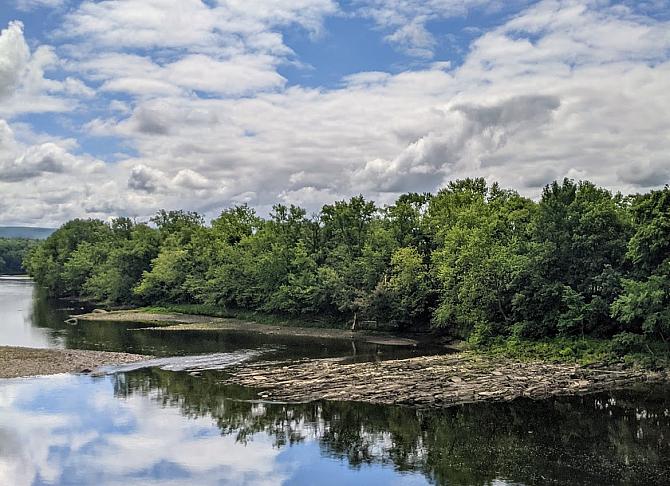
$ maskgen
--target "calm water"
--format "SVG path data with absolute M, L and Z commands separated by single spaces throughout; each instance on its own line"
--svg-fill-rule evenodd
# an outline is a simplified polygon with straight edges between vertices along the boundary
M 262 351 L 262 359 L 269 360 L 312 358 L 345 357 L 350 360 L 369 360 L 401 358 L 443 351 L 437 347 L 398 347 L 340 340 L 305 338 L 290 336 L 265 335 L 239 331 L 191 332 L 150 331 L 140 329 L 147 327 L 148 323 L 125 324 L 95 321 L 73 326 L 65 323 L 70 314 L 83 313 L 85 309 L 81 304 L 56 300 L 49 300 L 35 288 L 31 280 L 26 278 L 0 277 L 0 344 L 41 348 L 64 348 L 127 352 L 160 356 L 177 356 L 201 354 L 235 352 L 241 350 Z
M 404 484 L 503 485 L 530 484 L 637 485 L 670 484 L 670 409 L 668 389 L 656 388 L 564 399 L 461 406 L 433 413 L 405 408 L 333 402 L 285 405 L 257 402 L 253 390 L 222 385 L 223 371 L 191 373 L 153 367 L 97 377 L 73 375 L 0 381 L 0 485 L 103 484 L 262 484 L 336 485 L 357 484 Z M 48 347 L 74 347 L 151 352 L 165 356 L 211 353 L 233 357 L 247 353 L 255 359 L 272 359 L 296 356 L 345 356 L 368 359 L 422 350 L 390 350 L 379 347 L 315 341 L 270 340 L 241 333 L 212 333 L 207 340 L 127 329 L 124 325 L 105 323 L 77 326 L 62 324 L 67 313 L 35 292 L 32 283 L 2 280 L 0 284 L 0 343 Z

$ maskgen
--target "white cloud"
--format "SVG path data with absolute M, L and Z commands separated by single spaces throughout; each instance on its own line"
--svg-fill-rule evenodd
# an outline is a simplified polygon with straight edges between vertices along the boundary
M 107 0 L 100 2 L 84 1 L 67 19 L 63 29 L 63 35 L 85 37 L 96 44 L 115 49 L 130 47 L 137 48 L 182 48 L 193 51 L 211 50 L 216 47 L 227 47 L 248 41 L 250 45 L 257 48 L 268 44 L 268 31 L 276 26 L 296 24 L 314 33 L 319 33 L 324 17 L 337 11 L 337 5 L 331 0 L 269 0 L 262 2 L 250 2 L 235 0 L 222 0 L 215 2 L 212 6 L 200 0 Z M 286 49 L 272 41 L 270 49 Z M 279 37 L 271 37 L 278 41 Z
M 22 76 L 26 69 L 30 58 L 30 51 L 23 37 L 23 26 L 21 22 L 10 22 L 9 26 L 0 32 L 0 99 L 5 98 L 14 93 L 18 86 Z
M 23 106 L 48 108 L 47 100 L 65 109 L 101 101 L 82 123 L 88 137 L 113 137 L 128 150 L 99 172 L 82 173 L 84 165 L 69 164 L 76 171 L 42 172 L 27 182 L 0 182 L 5 204 L 0 210 L 0 220 L 54 223 L 77 216 L 105 217 L 120 214 L 145 217 L 162 207 L 201 210 L 212 216 L 230 203 L 247 201 L 263 210 L 278 200 L 303 204 L 311 211 L 330 201 L 362 192 L 382 203 L 391 201 L 398 191 L 433 191 L 453 177 L 481 176 L 536 197 L 545 183 L 565 176 L 586 177 L 611 189 L 632 192 L 665 184 L 669 176 L 670 121 L 661 107 L 670 104 L 670 24 L 606 2 L 542 1 L 479 36 L 472 44 L 461 66 L 439 63 L 398 73 L 362 72 L 344 76 L 337 88 L 309 88 L 286 83 L 278 71 L 282 63 L 300 59 L 285 44 L 278 25 L 296 25 L 318 36 L 325 16 L 337 11 L 331 2 L 306 0 L 302 3 L 278 1 L 267 8 L 256 2 L 182 2 L 177 6 L 156 0 L 129 2 L 109 0 L 74 8 L 69 22 L 82 28 L 88 39 L 65 39 L 73 44 L 68 59 L 55 58 L 54 50 L 36 48 L 21 65 L 63 65 L 74 81 L 44 80 L 45 68 L 33 70 L 35 83 L 28 82 L 27 67 L 18 81 L 4 82 L 14 92 L 0 104 L 0 114 L 21 97 L 34 101 Z M 79 149 L 34 134 L 10 117 L 6 115 L 16 146 L 3 152 L 0 159 L 16 172 L 17 160 L 30 149 L 51 141 L 83 164 L 95 158 L 76 155 Z M 139 17 L 163 6 L 165 20 L 146 19 L 147 32 L 137 38 L 107 39 L 107 30 L 136 28 L 130 2 Z M 413 2 L 367 3 L 370 8 L 390 7 L 379 14 L 391 33 L 396 18 L 409 18 Z M 469 2 L 444 2 L 441 15 L 460 15 L 460 8 L 486 8 Z M 172 32 L 181 19 L 176 13 L 196 20 L 193 32 Z M 44 167 L 38 156 L 28 157 L 30 167 Z M 157 51 L 149 47 L 163 41 L 166 47 Z M 22 36 L 14 35 L 13 46 L 21 45 Z
M 89 157 L 78 157 L 68 152 L 72 144 L 68 141 L 46 142 L 30 146 L 24 146 L 15 139 L 14 133 L 8 123 L 0 118 L 0 182 L 18 182 L 36 178 L 44 175 L 63 174 L 68 173 L 78 176 L 85 176 L 103 170 L 105 164 Z
M 211 181 L 197 172 L 190 169 L 181 169 L 175 176 L 172 182 L 177 186 L 189 189 L 197 190 L 210 188 L 212 184 Z
M 276 0 L 260 2 L 221 1 L 210 5 L 198 0 L 145 0 L 141 1 L 107 0 L 102 2 L 85 1 L 68 15 L 60 36 L 87 39 L 70 48 L 75 58 L 68 63 L 72 69 L 84 71 L 90 80 L 102 83 L 102 91 L 122 92 L 141 97 L 187 94 L 195 90 L 218 95 L 245 95 L 264 90 L 281 88 L 286 81 L 277 71 L 278 65 L 293 59 L 294 55 L 276 28 L 297 25 L 316 36 L 320 32 L 323 18 L 338 9 L 332 0 Z M 154 57 L 145 53 L 155 48 L 160 49 L 160 54 Z
M 480 168 L 482 159 L 501 149 L 511 137 L 531 127 L 540 126 L 550 121 L 553 113 L 561 104 L 558 98 L 547 96 L 520 96 L 505 100 L 493 106 L 485 106 L 466 104 L 451 106 L 442 123 L 445 129 L 431 132 L 427 135 L 412 143 L 398 155 L 391 160 L 375 159 L 366 163 L 362 170 L 356 171 L 354 176 L 363 189 L 393 192 L 404 192 L 434 185 L 434 181 L 445 179 L 458 169 L 466 171 Z
M 128 188 L 149 193 L 152 193 L 159 189 L 159 187 L 164 186 L 165 175 L 160 171 L 147 166 L 143 164 L 139 164 L 131 169 L 128 181 Z
M 145 57 L 127 54 L 110 53 L 77 64 L 77 67 L 84 70 L 89 78 L 95 81 L 103 81 L 100 91 L 120 92 L 143 97 L 188 94 L 194 90 L 219 95 L 241 95 L 269 89 L 281 88 L 286 80 L 276 72 L 278 61 L 275 57 L 265 54 L 237 55 L 223 61 L 204 54 L 189 54 L 176 61 L 160 65 Z
M 24 37 L 23 24 L 18 21 L 11 21 L 7 28 L 0 31 L 0 101 L 0 116 L 10 117 L 22 114 L 55 111 L 68 111 L 75 108 L 77 102 L 68 95 L 89 97 L 93 94 L 92 90 L 77 78 L 69 77 L 62 81 L 48 78 L 45 73 L 59 64 L 60 60 L 51 46 L 42 45 L 31 51 Z

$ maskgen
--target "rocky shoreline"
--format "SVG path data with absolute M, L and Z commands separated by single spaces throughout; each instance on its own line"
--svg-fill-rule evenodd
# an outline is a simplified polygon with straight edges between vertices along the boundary
M 401 360 L 351 364 L 331 359 L 306 361 L 294 364 L 269 366 L 261 364 L 241 367 L 226 382 L 258 389 L 258 397 L 263 400 L 287 402 L 305 402 L 317 400 L 341 400 L 383 404 L 405 405 L 423 408 L 436 408 L 481 401 L 509 401 L 521 397 L 539 399 L 563 395 L 577 395 L 630 387 L 642 383 L 661 383 L 670 381 L 669 373 L 636 370 L 588 367 L 576 365 L 538 362 L 521 362 L 478 355 L 470 351 L 458 354 L 412 358 Z
M 47 375 L 66 373 L 78 373 L 89 372 L 103 365 L 115 365 L 131 363 L 145 360 L 150 357 L 133 354 L 97 351 L 79 350 L 36 349 L 30 348 L 0 346 L 0 379 Z

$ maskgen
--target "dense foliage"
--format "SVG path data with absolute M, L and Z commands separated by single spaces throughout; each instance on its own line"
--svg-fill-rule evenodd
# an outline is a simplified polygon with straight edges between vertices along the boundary
M 34 240 L 26 239 L 0 238 L 0 274 L 14 275 L 26 273 L 22 263 L 28 251 L 38 243 Z
M 531 337 L 582 336 L 606 337 L 618 334 L 622 343 L 630 341 L 628 334 L 667 339 L 670 328 L 670 188 L 625 198 L 588 183 L 566 180 L 546 186 L 538 203 L 480 179 L 454 181 L 436 194 L 404 194 L 392 205 L 381 208 L 359 196 L 324 206 L 318 215 L 310 217 L 300 207 L 276 205 L 268 218 L 261 218 L 246 204 L 225 210 L 207 226 L 199 214 L 181 211 L 162 211 L 147 224 L 121 218 L 109 223 L 93 220 L 75 220 L 67 223 L 31 252 L 25 263 L 31 275 L 53 295 L 76 295 L 113 304 L 198 304 L 219 309 L 240 309 L 310 318 L 318 316 L 336 320 L 403 329 L 433 326 L 447 329 L 451 334 L 483 343 L 497 336 Z

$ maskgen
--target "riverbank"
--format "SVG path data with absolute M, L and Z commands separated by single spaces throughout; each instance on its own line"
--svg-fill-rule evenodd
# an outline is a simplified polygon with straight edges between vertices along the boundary
M 11 378 L 68 373 L 90 372 L 94 369 L 104 365 L 117 365 L 138 362 L 150 357 L 132 354 L 82 350 L 69 350 L 41 349 L 0 346 L 0 378 Z
M 378 332 L 353 331 L 342 329 L 273 325 L 232 318 L 216 317 L 168 312 L 149 312 L 142 310 L 126 310 L 122 311 L 96 312 L 72 317 L 82 321 L 97 321 L 146 323 L 151 325 L 141 330 L 180 332 L 187 331 L 241 331 L 272 335 L 307 337 L 322 339 L 340 339 L 353 340 L 383 345 L 396 346 L 416 346 L 419 342 L 418 338 L 397 336 L 388 333 Z
M 510 401 L 520 397 L 542 399 L 554 396 L 578 395 L 631 387 L 638 384 L 670 382 L 669 373 L 610 367 L 602 368 L 572 364 L 549 363 L 538 361 L 524 362 L 481 355 L 470 351 L 456 354 L 413 358 L 402 360 L 349 364 L 330 359 L 309 361 L 281 366 L 258 364 L 238 368 L 226 382 L 258 389 L 258 399 L 285 402 L 305 402 L 319 400 L 353 401 L 377 404 L 402 405 L 424 408 L 438 408 L 459 404 L 483 401 Z
M 339 400 L 433 408 L 480 401 L 507 401 L 522 397 L 541 399 L 553 396 L 585 394 L 624 388 L 646 383 L 670 383 L 669 367 L 644 368 L 638 360 L 630 360 L 631 355 L 618 355 L 613 351 L 612 342 L 605 340 L 586 340 L 555 339 L 544 342 L 506 341 L 493 346 L 483 347 L 461 352 L 396 360 L 351 363 L 338 359 L 320 359 L 296 362 L 243 364 L 233 370 L 226 382 L 256 389 L 260 400 L 287 402 L 307 402 L 317 400 Z M 148 326 L 141 329 L 167 332 L 204 331 L 242 331 L 292 336 L 354 340 L 387 345 L 419 345 L 418 341 L 385 333 L 370 333 L 337 329 L 271 325 L 230 318 L 183 314 L 172 312 L 153 312 L 145 310 L 98 312 L 76 317 L 83 321 L 146 322 Z

